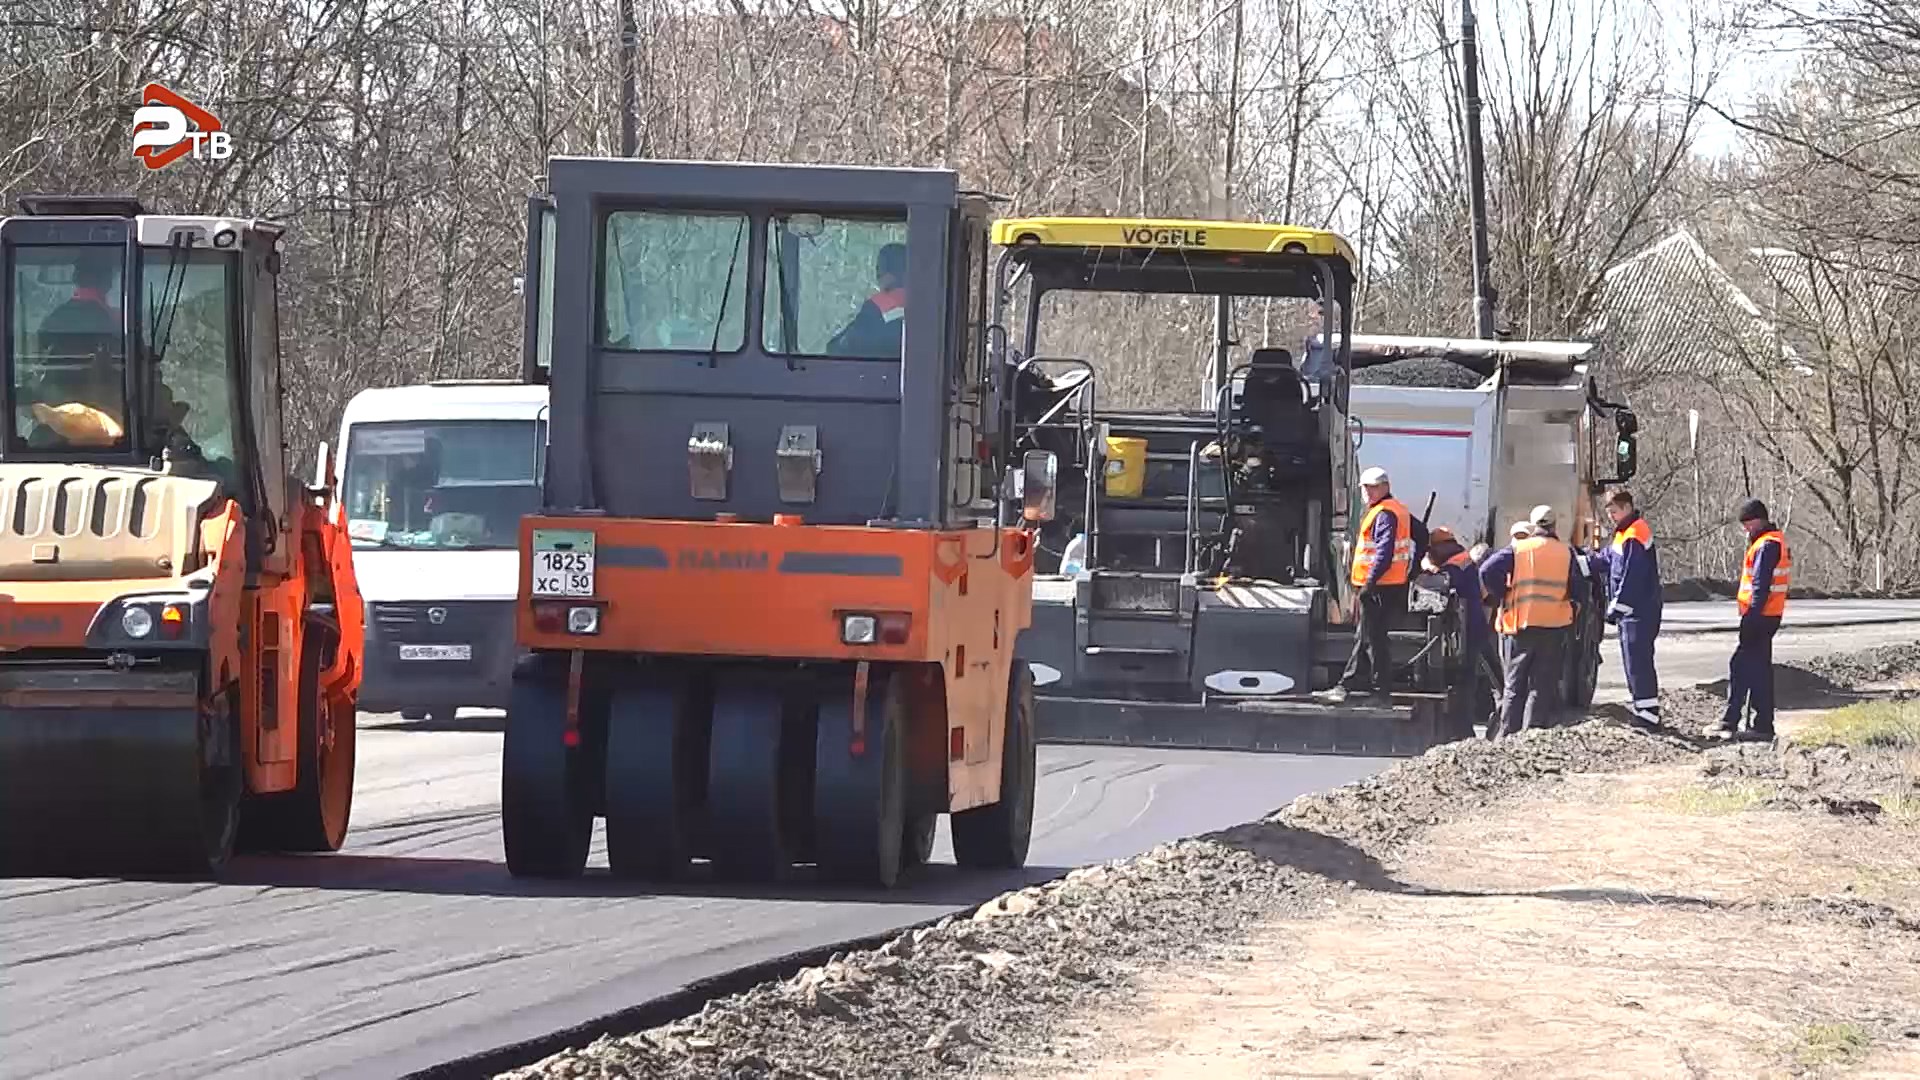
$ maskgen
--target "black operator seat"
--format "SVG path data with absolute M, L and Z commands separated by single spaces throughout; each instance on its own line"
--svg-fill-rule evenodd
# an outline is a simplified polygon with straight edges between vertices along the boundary
M 1291 354 L 1285 348 L 1261 348 L 1252 350 L 1241 396 L 1242 421 L 1251 426 L 1267 445 L 1282 444 L 1302 437 L 1311 426 L 1307 384 L 1295 366 Z

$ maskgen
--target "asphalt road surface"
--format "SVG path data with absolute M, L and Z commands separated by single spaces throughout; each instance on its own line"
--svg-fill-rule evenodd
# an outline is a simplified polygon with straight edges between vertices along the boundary
M 1792 600 L 1782 633 L 1791 627 L 1822 628 L 1920 621 L 1920 600 L 1827 600 Z M 1731 600 L 1717 601 L 1670 602 L 1663 606 L 1662 631 L 1696 632 L 1708 630 L 1736 630 L 1738 622 L 1738 606 Z
M 1306 792 L 1358 779 L 1388 765 L 1384 760 L 1044 746 L 1031 864 L 1026 874 L 963 874 L 951 865 L 944 821 L 935 862 L 911 887 L 883 896 L 805 886 L 758 890 L 690 886 L 662 896 L 597 875 L 568 885 L 515 881 L 504 869 L 498 817 L 498 720 L 470 713 L 474 732 L 411 730 L 395 718 L 362 716 L 354 829 L 344 851 L 329 856 L 237 860 L 232 882 L 220 885 L 41 879 L 0 880 L 0 1077 L 391 1077 L 573 1026 L 672 992 L 698 978 L 940 916 L 1027 882 L 1259 816 Z M 598 840 L 592 866 L 605 866 Z
M 1073 866 L 1131 854 L 1159 842 L 1248 820 L 1303 793 L 1359 779 L 1387 763 L 1372 759 L 1044 746 L 1032 866 L 1025 875 L 962 875 L 950 865 L 932 866 L 912 887 L 881 897 L 803 885 L 755 891 L 693 886 L 653 895 L 598 876 L 563 885 L 517 882 L 505 873 L 498 829 L 498 720 L 469 713 L 468 731 L 424 731 L 390 717 L 363 717 L 354 830 L 345 851 L 327 857 L 239 860 L 232 881 L 218 885 L 50 879 L 0 880 L 0 1077 L 213 1077 L 394 1076 L 562 1029 L 672 992 L 688 982 L 753 963 L 921 921 Z M 1920 622 L 1794 628 L 1795 615 L 1811 621 L 1817 602 L 1797 602 L 1775 645 L 1780 659 L 1920 637 Z M 1664 634 L 1657 657 L 1667 686 L 1724 678 L 1731 634 Z M 1724 620 L 1729 604 L 1671 605 L 1666 620 L 1705 629 Z M 1920 618 L 1920 606 L 1832 601 L 1861 618 Z M 1623 699 L 1616 644 L 1607 642 L 1597 697 Z M 937 864 L 950 859 L 943 827 Z

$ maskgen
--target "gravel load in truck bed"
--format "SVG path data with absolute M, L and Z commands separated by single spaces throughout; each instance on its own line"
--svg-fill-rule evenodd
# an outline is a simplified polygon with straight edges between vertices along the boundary
M 1471 369 L 1444 359 L 1432 357 L 1418 357 L 1388 362 L 1354 370 L 1352 380 L 1355 385 L 1381 385 L 1465 389 L 1472 389 L 1484 381 L 1484 377 Z

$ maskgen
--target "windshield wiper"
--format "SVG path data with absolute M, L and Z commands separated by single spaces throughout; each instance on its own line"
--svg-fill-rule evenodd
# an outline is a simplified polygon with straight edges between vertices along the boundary
M 718 353 L 718 345 L 724 325 L 726 304 L 730 296 L 731 286 L 739 260 L 735 258 L 730 258 L 728 271 L 719 300 L 719 305 L 715 317 L 715 325 L 709 352 L 709 368 L 717 367 Z M 737 228 L 732 252 L 738 253 L 747 220 L 743 215 Z
M 157 379 L 157 369 L 165 354 L 173 327 L 176 322 L 180 294 L 183 290 L 187 267 L 186 256 L 189 249 L 182 243 L 170 244 L 159 302 L 151 314 L 148 338 L 153 371 L 149 375 L 150 380 Z M 161 331 L 161 321 L 165 317 L 165 330 Z

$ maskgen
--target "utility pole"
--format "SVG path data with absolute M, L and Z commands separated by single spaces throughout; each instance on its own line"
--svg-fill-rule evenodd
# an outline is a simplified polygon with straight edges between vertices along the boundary
M 1229 93 L 1225 132 L 1224 162 L 1222 172 L 1223 216 L 1231 220 L 1234 216 L 1234 173 L 1237 141 L 1243 42 L 1244 0 L 1236 0 L 1233 11 L 1234 15 Z M 1208 400 L 1201 404 L 1206 409 L 1217 409 L 1221 388 L 1228 383 L 1230 342 L 1232 330 L 1232 297 L 1222 295 L 1215 298 L 1215 345 Z
M 637 122 L 636 77 L 638 36 L 634 8 L 635 0 L 620 0 L 619 13 L 621 28 L 621 155 L 629 158 L 637 155 Z
M 1470 221 L 1475 324 L 1476 337 L 1487 340 L 1495 337 L 1494 311 L 1496 298 L 1490 275 L 1490 261 L 1485 189 L 1485 166 L 1480 123 L 1481 104 L 1477 47 L 1477 28 L 1471 0 L 1462 0 L 1462 59 L 1465 115 L 1466 167 L 1470 200 Z

